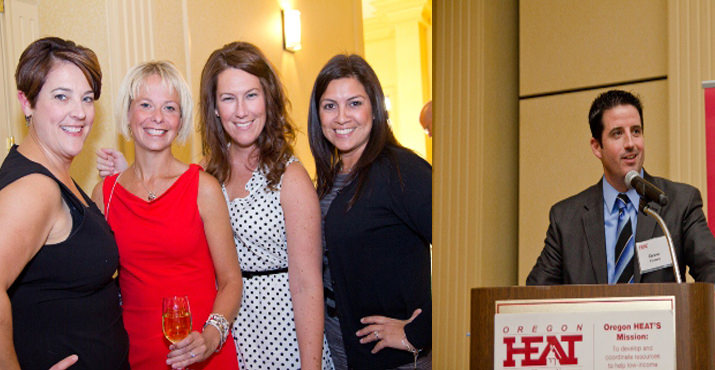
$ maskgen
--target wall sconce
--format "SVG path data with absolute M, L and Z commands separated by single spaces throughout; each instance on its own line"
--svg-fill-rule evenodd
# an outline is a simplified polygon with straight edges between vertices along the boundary
M 301 30 L 300 11 L 296 10 L 283 10 L 281 11 L 283 23 L 283 46 L 285 50 L 292 52 L 297 51 L 301 49 Z

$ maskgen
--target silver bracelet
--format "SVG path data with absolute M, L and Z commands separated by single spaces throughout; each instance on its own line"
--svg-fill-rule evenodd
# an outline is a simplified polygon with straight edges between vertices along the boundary
M 405 335 L 405 337 L 403 337 L 401 341 L 404 346 L 406 347 L 407 351 L 411 352 L 413 354 L 414 362 L 414 369 L 417 369 L 417 361 L 419 356 L 419 352 L 421 352 L 421 349 L 417 349 L 408 342 Z
M 229 323 L 227 319 L 222 315 L 218 313 L 211 313 L 208 318 L 203 327 L 203 329 L 210 325 L 214 327 L 219 331 L 220 337 L 220 342 L 215 352 L 219 352 L 226 341 L 229 333 Z

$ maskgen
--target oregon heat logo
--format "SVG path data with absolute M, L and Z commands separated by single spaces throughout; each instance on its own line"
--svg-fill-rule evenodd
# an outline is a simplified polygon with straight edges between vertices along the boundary
M 506 347 L 506 358 L 503 362 L 503 367 L 530 366 L 578 365 L 579 363 L 576 351 L 576 343 L 583 341 L 583 334 L 548 334 L 546 335 L 537 335 L 503 336 L 503 343 Z M 518 333 L 523 332 L 523 327 L 519 327 Z

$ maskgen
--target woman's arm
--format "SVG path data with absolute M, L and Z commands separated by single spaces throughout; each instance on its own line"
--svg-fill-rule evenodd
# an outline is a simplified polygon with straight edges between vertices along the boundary
M 217 180 L 208 174 L 200 171 L 198 202 L 199 210 L 203 223 L 217 279 L 218 290 L 214 303 L 212 313 L 222 314 L 230 324 L 237 315 L 240 304 L 242 292 L 242 279 L 228 211 L 227 205 L 219 184 Z M 184 368 L 192 363 L 202 361 L 212 355 L 218 347 L 222 336 L 214 326 L 208 325 L 202 333 L 194 332 L 187 338 L 171 346 L 167 363 L 176 368 Z M 205 320 L 208 318 L 200 318 L 196 317 L 195 320 Z
M 0 230 L 4 231 L 0 242 L 0 369 L 20 369 L 13 343 L 11 304 L 7 292 L 27 264 L 37 253 L 44 244 L 58 242 L 67 238 L 71 229 L 71 218 L 68 210 L 62 201 L 59 188 L 52 178 L 38 174 L 32 174 L 19 179 L 4 188 L 0 193 Z
M 282 182 L 281 203 L 285 217 L 288 255 L 289 283 L 293 306 L 302 369 L 321 369 L 324 326 L 324 303 L 323 299 L 320 209 L 316 191 L 306 171 L 300 163 L 295 162 L 287 166 Z

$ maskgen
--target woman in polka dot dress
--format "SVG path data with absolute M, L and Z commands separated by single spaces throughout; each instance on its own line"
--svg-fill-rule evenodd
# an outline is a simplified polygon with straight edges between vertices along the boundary
M 233 329 L 241 369 L 333 369 L 323 330 L 323 290 L 321 272 L 320 210 L 317 195 L 307 172 L 294 156 L 290 142 L 294 137 L 294 131 L 286 111 L 287 100 L 282 86 L 270 64 L 258 48 L 248 43 L 233 42 L 212 53 L 203 69 L 201 78 L 200 121 L 205 168 L 221 182 L 228 202 L 235 241 L 243 274 L 244 291 L 242 305 Z

